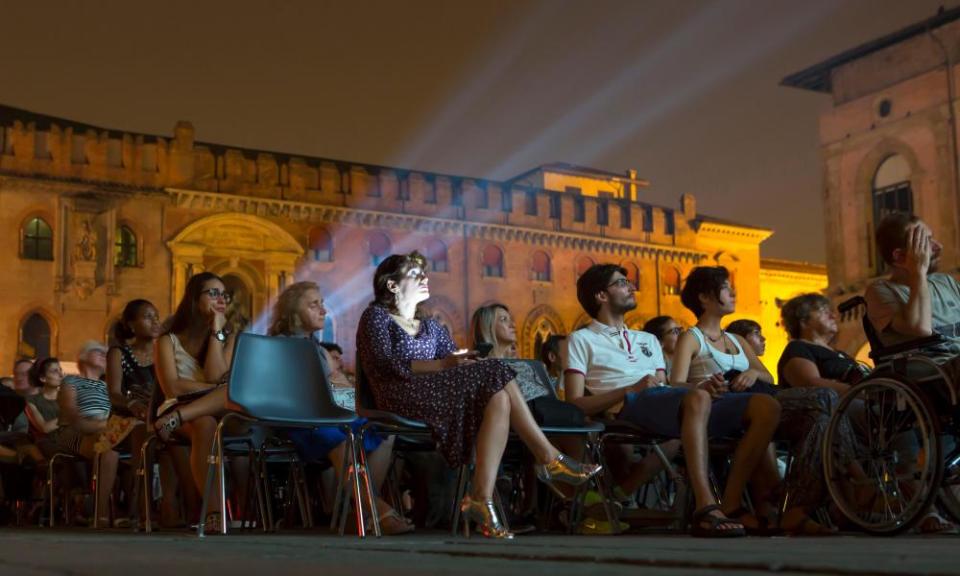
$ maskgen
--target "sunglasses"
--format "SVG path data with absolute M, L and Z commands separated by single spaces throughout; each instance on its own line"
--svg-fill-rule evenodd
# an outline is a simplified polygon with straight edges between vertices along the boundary
M 205 290 L 201 291 L 201 294 L 205 294 L 213 299 L 217 299 L 222 297 L 224 301 L 228 304 L 232 302 L 233 296 L 233 292 L 224 290 L 221 290 L 217 288 L 212 288 Z

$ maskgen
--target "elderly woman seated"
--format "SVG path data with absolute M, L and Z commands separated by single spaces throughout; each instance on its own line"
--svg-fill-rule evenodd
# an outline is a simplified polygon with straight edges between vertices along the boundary
M 353 387 L 340 371 L 339 356 L 335 362 L 325 345 L 316 339 L 315 333 L 323 330 L 326 311 L 321 293 L 317 284 L 308 280 L 288 286 L 280 295 L 274 308 L 269 335 L 306 338 L 314 343 L 329 384 L 339 387 Z M 309 430 L 292 430 L 287 433 L 305 460 L 330 460 L 339 480 L 345 455 L 346 433 L 334 427 L 323 427 Z M 378 492 L 391 463 L 393 438 L 383 438 L 369 431 L 364 436 L 364 449 L 368 454 L 368 461 Z M 384 534 L 402 534 L 414 531 L 414 525 L 402 517 L 378 495 L 377 506 L 381 528 Z M 365 419 L 357 419 L 352 425 L 357 431 L 365 423 Z M 332 383 L 334 365 L 339 373 Z M 350 409 L 354 406 L 344 406 Z
M 778 375 L 781 386 L 792 389 L 820 390 L 823 403 L 821 410 L 829 418 L 841 397 L 868 372 L 853 358 L 831 345 L 838 332 L 837 316 L 829 300 L 821 294 L 811 293 L 795 297 L 784 304 L 781 310 L 782 323 L 791 338 L 778 363 Z M 816 433 L 806 435 L 801 443 L 810 444 L 810 448 L 801 450 L 801 454 L 809 454 L 803 471 L 797 474 L 793 492 L 799 496 L 798 504 L 808 507 L 823 504 L 827 498 L 819 457 L 820 440 L 824 424 L 816 424 Z M 919 526 L 920 531 L 926 533 L 954 532 L 956 527 L 932 509 Z M 853 434 L 864 427 L 855 417 L 841 424 L 842 450 L 852 454 L 856 440 Z M 864 478 L 864 472 L 851 464 L 848 473 L 855 478 Z M 899 440 L 904 446 L 904 450 L 917 450 L 906 436 Z M 862 492 L 859 497 L 866 505 L 873 496 Z

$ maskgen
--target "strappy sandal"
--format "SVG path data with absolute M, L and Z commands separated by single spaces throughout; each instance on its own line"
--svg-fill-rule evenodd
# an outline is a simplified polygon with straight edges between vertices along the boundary
M 381 531 L 384 535 L 398 535 L 405 534 L 415 531 L 415 526 L 411 523 L 403 518 L 394 510 L 390 510 L 382 515 L 379 520 Z M 372 531 L 372 526 L 368 527 Z
M 154 427 L 157 434 L 164 442 L 169 442 L 174 432 L 182 426 L 182 419 L 179 410 L 175 410 L 170 414 L 166 415 L 157 420 L 154 424 Z
M 927 535 L 940 534 L 956 534 L 958 530 L 957 526 L 936 512 L 930 512 L 924 516 L 917 526 L 917 531 L 921 534 Z
M 744 526 L 745 533 L 749 535 L 760 536 L 770 536 L 779 534 L 781 532 L 769 518 L 765 516 L 752 513 L 742 506 L 725 515 L 731 519 L 737 521 Z M 756 522 L 757 526 L 749 526 L 742 520 L 747 517 L 752 517 Z
M 692 517 L 692 524 L 691 535 L 695 537 L 710 538 L 733 538 L 746 536 L 746 532 L 742 524 L 737 520 L 729 518 L 722 514 L 717 517 L 711 513 L 721 511 L 720 507 L 714 504 L 703 507 L 694 513 Z M 729 528 L 721 528 L 723 524 L 739 525 L 739 527 Z M 710 525 L 703 525 L 708 522 Z

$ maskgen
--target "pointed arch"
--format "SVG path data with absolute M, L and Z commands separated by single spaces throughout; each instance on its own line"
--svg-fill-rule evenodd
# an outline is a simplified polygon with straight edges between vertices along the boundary
M 543 304 L 535 307 L 527 314 L 522 325 L 519 354 L 521 358 L 537 358 L 542 344 L 550 334 L 566 334 L 562 317 L 549 305 Z

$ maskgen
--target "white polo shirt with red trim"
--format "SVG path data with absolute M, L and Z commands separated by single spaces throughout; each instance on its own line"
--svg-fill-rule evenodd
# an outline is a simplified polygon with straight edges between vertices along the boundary
M 576 372 L 583 375 L 587 389 L 594 394 L 601 393 L 632 385 L 647 375 L 655 375 L 656 371 L 666 369 L 663 353 L 658 340 L 653 334 L 626 328 L 610 327 L 595 320 L 585 328 L 573 332 L 567 339 L 568 344 L 568 361 L 567 372 Z

